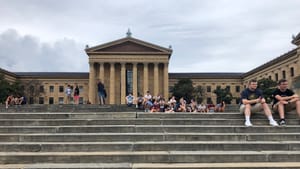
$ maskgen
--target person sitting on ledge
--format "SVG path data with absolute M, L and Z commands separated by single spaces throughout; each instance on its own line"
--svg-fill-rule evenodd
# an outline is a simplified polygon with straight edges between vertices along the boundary
M 6 110 L 9 106 L 10 105 L 14 105 L 15 103 L 15 99 L 13 95 L 9 95 L 6 100 L 5 105 L 6 103 Z
M 225 102 L 223 101 L 220 102 L 222 103 L 218 103 L 215 108 L 215 112 L 224 112 L 225 108 Z
M 133 93 L 129 93 L 126 97 L 126 103 L 128 107 L 131 107 L 134 103 L 135 98 L 134 97 L 132 94 Z
M 262 109 L 269 120 L 269 124 L 273 126 L 278 126 L 277 122 L 273 119 L 272 113 L 265 99 L 264 99 L 262 91 L 257 88 L 258 85 L 256 80 L 254 79 L 249 81 L 248 88 L 247 88 L 241 93 L 241 97 L 240 112 L 245 114 L 245 126 L 248 127 L 253 126 L 250 120 L 250 117 L 251 113 L 258 112 L 260 112 Z
M 273 103 L 272 107 L 274 111 L 279 113 L 280 118 L 279 123 L 279 125 L 286 125 L 285 116 L 285 112 L 291 111 L 296 109 L 298 115 L 300 116 L 300 103 L 299 96 L 296 94 L 290 89 L 288 89 L 288 84 L 287 80 L 283 79 L 281 79 L 280 81 L 279 79 L 277 90 L 276 88 L 272 95 L 273 97 Z

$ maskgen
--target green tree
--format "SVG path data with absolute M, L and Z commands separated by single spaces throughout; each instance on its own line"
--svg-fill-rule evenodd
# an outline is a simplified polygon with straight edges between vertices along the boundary
M 191 80 L 189 79 L 180 79 L 172 88 L 172 92 L 173 94 L 177 99 L 183 97 L 188 101 L 190 101 L 193 97 L 194 88 Z
M 32 103 L 37 103 L 37 100 L 41 93 L 45 92 L 44 91 L 40 91 L 41 82 L 38 80 L 32 80 L 24 82 L 22 84 L 24 87 L 24 94 L 29 101 L 30 105 Z M 31 97 L 32 99 L 30 102 Z
M 23 93 L 23 91 L 22 91 L 20 86 L 20 82 L 18 81 L 11 84 L 5 79 L 3 74 L 0 74 L 0 103 L 4 103 L 6 100 L 7 96 L 11 94 L 16 95 L 22 95 Z
M 202 101 L 204 100 L 206 95 L 206 91 L 204 87 L 199 85 L 194 88 L 193 96 L 198 103 L 204 102 Z
M 2 74 L 0 74 L 0 102 L 3 103 L 4 103 L 7 97 L 10 93 L 10 85 L 8 81 L 4 79 L 4 75 Z
M 223 101 L 227 104 L 231 104 L 231 102 L 233 98 L 232 94 L 227 88 L 223 89 L 222 88 L 218 88 L 213 91 L 216 94 L 217 98 L 217 103 L 221 103 L 219 102 Z
M 277 85 L 277 82 L 267 78 L 263 78 L 263 79 L 258 80 L 258 88 L 262 90 L 264 97 L 265 98 L 267 103 L 271 103 L 272 99 L 272 94 Z

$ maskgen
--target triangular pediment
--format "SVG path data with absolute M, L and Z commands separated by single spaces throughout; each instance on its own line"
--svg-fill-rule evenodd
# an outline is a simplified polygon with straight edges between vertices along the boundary
M 94 47 L 88 48 L 86 50 L 87 53 L 95 53 L 99 54 L 104 53 L 150 53 L 165 54 L 169 54 L 169 56 L 172 52 L 172 50 L 167 48 L 162 47 L 146 42 L 130 37 L 125 37 L 127 38 L 120 39 L 115 41 L 100 45 Z

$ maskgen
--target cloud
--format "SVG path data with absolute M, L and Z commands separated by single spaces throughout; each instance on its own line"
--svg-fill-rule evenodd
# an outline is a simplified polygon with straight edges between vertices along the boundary
M 20 1 L 16 0 L 0 0 L 1 39 L 6 38 L 7 43 L 14 46 L 10 48 L 6 42 L 1 44 L 1 59 L 5 56 L 6 63 L 0 63 L 7 67 L 27 71 L 31 70 L 38 71 L 43 70 L 50 71 L 88 71 L 87 57 L 82 50 L 85 45 L 94 46 L 125 37 L 126 30 L 130 28 L 134 37 L 152 43 L 165 47 L 172 45 L 173 49 L 169 70 L 171 72 L 243 72 L 248 71 L 272 59 L 281 55 L 294 48 L 290 43 L 292 34 L 297 34 L 300 29 L 300 22 L 297 22 L 300 15 L 300 0 L 242 0 L 238 1 L 222 0 L 211 1 L 207 0 L 196 1 L 192 0 L 179 1 L 175 3 L 173 0 L 132 0 L 128 1 L 114 0 L 109 1 L 103 0 L 64 0 L 60 1 L 46 0 L 41 3 L 37 0 Z M 30 68 L 17 61 L 23 59 L 18 57 L 24 55 L 32 60 Z M 75 60 L 80 59 L 80 63 L 64 66 L 66 60 Z M 52 63 L 47 66 L 40 66 L 43 62 Z M 14 54 L 13 59 L 6 56 Z M 19 51 L 23 51 L 20 56 Z M 27 45 L 28 49 L 23 48 Z
M 1 57 L 0 67 L 14 72 L 27 71 L 36 71 L 34 72 L 43 71 L 50 71 L 55 72 L 57 71 L 74 72 L 88 71 L 88 56 L 84 52 L 84 45 L 80 43 L 75 42 L 74 40 L 65 38 L 57 41 L 53 43 L 48 43 L 42 42 L 36 37 L 30 35 L 26 35 L 22 36 L 14 29 L 10 29 L 0 34 L 0 59 Z

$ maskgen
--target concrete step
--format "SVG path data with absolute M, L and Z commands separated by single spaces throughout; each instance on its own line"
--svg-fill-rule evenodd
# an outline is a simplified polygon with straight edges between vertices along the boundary
M 276 151 L 300 151 L 300 145 L 299 141 L 209 141 L 211 142 L 203 141 L 192 141 L 188 142 L 184 141 L 165 141 L 161 142 L 151 141 L 145 142 L 0 142 L 0 152 L 83 152 L 116 151 L 271 151 L 276 149 Z
M 220 119 L 244 119 L 244 114 L 237 112 L 228 112 L 208 113 L 184 113 L 180 112 L 172 113 L 149 113 L 137 112 L 137 118 L 158 118 L 162 119 L 167 118 L 167 119 L 174 118 L 190 118 L 197 119 L 204 118 L 215 119 L 213 118 Z M 267 119 L 267 117 L 261 112 L 257 113 L 253 113 L 251 116 L 251 119 Z M 286 118 L 291 119 L 299 119 L 299 118 L 295 111 L 290 112 L 286 113 Z M 274 113 L 273 116 L 278 119 L 279 117 L 280 116 L 276 113 Z
M 0 112 L 115 112 L 142 111 L 132 107 L 127 107 L 127 105 L 107 105 L 87 104 L 81 104 L 77 105 L 71 104 L 48 105 L 36 104 L 27 104 L 25 105 L 15 105 L 9 106 L 8 110 L 7 108 L 6 110 L 5 105 L 0 105 Z
M 115 164 L 107 163 L 47 163 L 39 164 L 41 163 L 35 164 L 8 164 L 0 165 L 0 168 L 5 169 L 84 169 L 141 169 L 300 169 L 300 162 L 252 162 L 250 163 L 175 163 L 171 164 L 159 163 L 113 163 Z
M 211 113 L 177 113 L 179 112 L 173 113 L 155 113 L 133 112 L 33 112 L 35 113 L 29 112 L 0 112 L 0 119 L 98 119 L 121 118 L 127 118 L 150 119 L 170 119 L 172 118 L 179 119 L 177 118 L 202 119 L 244 119 L 244 115 L 237 112 L 233 112 Z M 251 119 L 267 119 L 264 114 L 260 113 L 251 115 Z M 286 114 L 286 119 L 299 119 L 295 112 L 291 112 Z M 279 118 L 278 114 L 273 114 L 274 118 L 277 119 Z
M 155 132 L 162 133 L 176 133 L 180 132 L 183 133 L 187 132 L 208 133 L 299 133 L 300 129 L 299 125 L 288 126 L 282 127 L 275 127 L 268 125 L 268 121 L 265 125 L 259 125 L 251 127 L 239 126 L 217 125 L 78 125 L 70 126 L 72 125 L 64 126 L 0 126 L 0 133 L 104 133 L 108 132 L 113 133 L 131 133 L 138 132 L 151 133 Z
M 237 125 L 239 126 L 244 125 L 244 119 L 218 119 L 214 118 L 212 119 L 208 118 L 194 119 L 189 118 L 179 119 L 170 119 L 148 118 L 143 119 L 129 118 L 120 118 L 118 119 L 0 119 L 0 126 L 56 126 L 79 125 L 233 125 Z M 287 125 L 289 126 L 296 125 L 300 125 L 300 119 L 286 119 Z M 253 125 L 266 125 L 267 122 L 266 119 L 253 119 L 252 121 Z
M 119 118 L 136 118 L 136 112 L 77 112 L 45 112 L 29 113 L 24 112 L 20 113 L 0 113 L 0 119 L 99 119 L 104 118 L 108 119 Z
M 0 164 L 17 164 L 48 163 L 92 163 L 96 162 L 109 163 L 206 163 L 241 162 L 276 162 L 280 161 L 287 162 L 298 162 L 300 158 L 300 151 L 145 151 L 131 152 L 124 151 L 118 152 L 114 152 L 108 151 L 110 152 L 0 152 Z
M 197 133 L 193 133 L 189 132 L 183 133 L 141 133 L 135 132 L 137 133 L 4 133 L 0 133 L 0 142 L 95 142 L 99 141 L 101 142 L 140 141 L 184 141 L 188 142 L 193 141 L 205 141 L 209 142 L 214 141 L 239 141 L 243 142 L 250 141 L 300 141 L 300 133 L 250 133 Z

